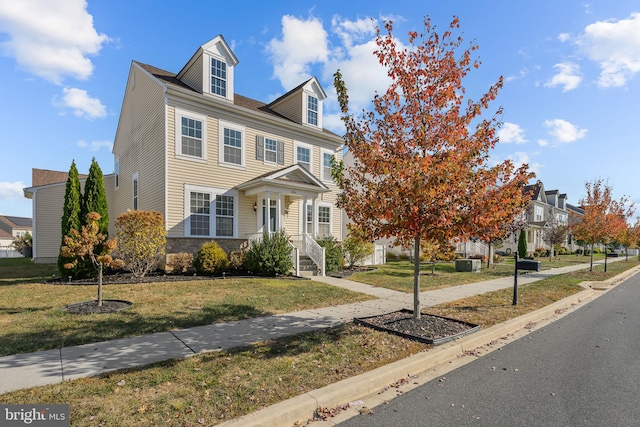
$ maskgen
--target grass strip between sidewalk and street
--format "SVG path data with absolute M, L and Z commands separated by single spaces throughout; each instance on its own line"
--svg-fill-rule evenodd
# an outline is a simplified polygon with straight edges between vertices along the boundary
M 130 370 L 8 393 L 0 395 L 0 403 L 70 403 L 72 424 L 76 426 L 127 426 L 177 424 L 190 426 L 215 424 L 232 419 L 309 391 L 401 359 L 420 351 L 428 350 L 430 346 L 351 324 L 339 327 L 273 340 L 238 349 L 198 355 L 185 360 L 170 360 L 136 370 Z M 639 264 L 636 260 L 609 265 L 608 273 L 583 271 L 552 277 L 521 287 L 519 306 L 512 306 L 510 289 L 493 292 L 425 309 L 429 312 L 481 324 L 485 327 L 516 317 L 583 290 L 579 283 L 586 280 L 605 280 Z
M 495 264 L 488 268 L 483 263 L 480 272 L 456 272 L 454 262 L 436 262 L 434 272 L 436 274 L 431 274 L 433 265 L 429 263 L 421 263 L 421 269 L 420 288 L 422 292 L 431 290 L 511 276 L 514 274 L 514 262 L 512 257 L 506 257 L 503 262 Z M 414 281 L 414 270 L 413 263 L 408 260 L 389 260 L 386 264 L 378 266 L 375 270 L 355 273 L 347 279 L 375 286 L 408 293 L 413 293 Z M 589 256 L 564 255 L 556 257 L 552 262 L 548 257 L 535 259 L 541 262 L 542 271 L 549 269 L 581 264 L 589 264 Z M 601 263 L 605 256 L 601 254 L 596 254 L 593 262 Z M 598 268 L 603 268 L 598 264 L 593 264 Z

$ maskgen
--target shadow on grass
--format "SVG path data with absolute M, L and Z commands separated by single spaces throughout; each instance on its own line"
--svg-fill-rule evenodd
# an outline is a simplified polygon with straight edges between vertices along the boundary
M 230 321 L 268 316 L 274 313 L 257 309 L 253 306 L 225 304 L 208 306 L 196 311 L 187 312 L 177 311 L 156 316 L 142 315 L 131 309 L 115 313 L 95 314 L 67 314 L 62 307 L 51 314 L 58 316 L 67 316 L 67 321 L 62 323 L 59 329 L 45 329 L 20 333 L 3 334 L 0 338 L 0 356 L 46 350 L 148 334 Z

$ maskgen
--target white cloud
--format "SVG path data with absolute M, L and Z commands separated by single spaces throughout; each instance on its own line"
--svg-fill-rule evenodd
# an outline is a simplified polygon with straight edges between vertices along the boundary
M 329 54 L 328 35 L 323 26 L 322 20 L 312 17 L 306 20 L 287 15 L 282 17 L 282 35 L 280 39 L 275 38 L 269 41 L 266 49 L 274 69 L 274 74 L 286 90 L 290 90 L 311 77 L 310 70 L 310 65 L 314 63 L 321 63 L 327 61 Z
M 339 15 L 335 15 L 332 19 L 332 32 L 338 35 L 342 41 L 343 46 L 348 50 L 352 48 L 355 42 L 361 42 L 375 35 L 378 24 L 377 20 L 371 18 L 367 19 L 360 19 L 353 21 L 346 19 L 342 19 Z
M 554 64 L 554 68 L 560 71 L 543 85 L 547 87 L 563 86 L 563 93 L 577 88 L 582 80 L 580 73 L 580 68 L 577 64 L 569 62 Z
M 543 165 L 539 163 L 533 162 L 530 157 L 526 152 L 516 152 L 505 157 L 512 162 L 517 169 L 524 164 L 528 164 L 528 171 L 538 174 Z
M 581 129 L 569 122 L 562 119 L 544 120 L 544 126 L 550 129 L 548 133 L 555 138 L 558 142 L 569 143 L 575 141 L 584 137 L 587 133 L 587 129 Z
M 100 140 L 88 142 L 83 140 L 77 142 L 78 147 L 82 148 L 86 148 L 93 152 L 98 151 L 102 148 L 106 146 L 110 151 L 113 145 L 113 142 L 108 140 Z
M 528 74 L 528 70 L 526 68 L 522 68 L 517 75 L 511 75 L 506 77 L 505 80 L 506 81 L 508 82 L 516 80 L 524 77 Z
M 589 59 L 598 63 L 601 71 L 598 83 L 601 87 L 613 87 L 624 86 L 628 80 L 640 71 L 640 13 L 632 13 L 628 19 L 601 21 L 588 25 L 578 39 L 577 43 L 581 50 Z
M 64 78 L 69 76 L 79 79 L 88 79 L 93 71 L 93 65 L 88 56 L 98 54 L 103 44 L 110 39 L 104 34 L 98 34 L 93 25 L 93 17 L 87 11 L 87 4 L 85 0 L 19 0 L 21 1 L 0 1 L 0 32 L 8 34 L 9 39 L 0 43 L 0 47 L 5 55 L 14 57 L 19 66 L 28 72 L 44 78 L 56 84 L 61 84 Z
M 52 103 L 59 108 L 68 108 L 72 110 L 73 114 L 79 117 L 89 119 L 101 118 L 107 116 L 106 108 L 99 99 L 90 97 L 86 91 L 76 88 L 64 88 L 62 99 L 59 101 L 56 97 Z
M 570 39 L 570 35 L 567 33 L 560 33 L 557 38 L 561 42 L 565 42 Z
M 537 142 L 539 146 L 544 147 L 545 147 L 549 145 L 549 142 L 548 141 L 543 139 L 539 139 Z
M 513 123 L 505 122 L 499 130 L 498 129 L 497 135 L 500 142 L 505 143 L 510 143 L 523 144 L 527 142 L 527 141 L 524 135 L 524 130 L 518 125 Z
M 28 187 L 23 182 L 19 181 L 15 182 L 0 182 L 0 200 L 20 200 L 24 198 L 23 188 Z

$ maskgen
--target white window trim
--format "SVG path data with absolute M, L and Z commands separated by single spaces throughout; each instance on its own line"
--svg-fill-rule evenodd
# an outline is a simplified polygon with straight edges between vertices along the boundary
M 322 148 L 321 150 L 320 159 L 320 165 L 321 169 L 319 174 L 322 181 L 325 182 L 329 183 L 333 183 L 333 179 L 330 175 L 329 179 L 325 179 L 324 174 L 324 154 L 328 154 L 334 157 L 335 159 L 335 152 L 327 149 Z
M 203 73 L 204 78 L 203 93 L 213 96 L 219 99 L 225 99 L 233 101 L 234 87 L 234 66 L 231 65 L 226 57 L 208 52 L 204 56 L 202 67 L 204 68 Z M 226 80 L 226 96 L 222 96 L 211 92 L 211 77 L 212 58 L 214 58 L 225 63 L 226 63 L 226 71 L 227 75 Z
M 239 200 L 237 190 L 202 186 L 197 185 L 185 184 L 184 191 L 184 237 L 190 237 L 208 239 L 232 239 L 237 238 L 238 234 Z M 190 230 L 190 219 L 191 215 L 190 208 L 190 192 L 207 193 L 210 195 L 210 204 L 209 225 L 210 235 L 206 236 L 195 235 L 191 235 Z M 216 236 L 216 205 L 215 207 L 216 196 L 220 195 L 231 196 L 234 198 L 233 226 L 233 236 Z
M 293 164 L 295 164 L 299 163 L 297 159 L 297 147 L 301 147 L 309 149 L 310 154 L 309 169 L 309 173 L 313 173 L 314 156 L 313 147 L 312 145 L 305 143 L 297 141 L 294 141 L 293 160 Z
M 204 115 L 177 108 L 175 108 L 175 157 L 192 161 L 205 162 L 207 161 L 207 117 Z M 184 117 L 200 121 L 202 122 L 202 157 L 193 156 L 182 153 L 182 143 L 181 139 L 182 135 L 181 130 L 181 119 Z
M 264 136 L 263 158 L 263 163 L 267 165 L 273 165 L 277 166 L 278 164 L 278 141 L 277 139 L 266 136 Z M 268 161 L 267 158 L 267 140 L 269 140 L 274 141 L 276 145 L 275 156 L 275 162 Z
M 135 172 L 132 176 L 132 205 L 131 205 L 133 210 L 139 210 L 140 208 L 140 189 L 139 176 L 138 172 Z M 134 182 L 137 191 L 137 195 L 134 191 Z
M 245 166 L 247 148 L 246 139 L 246 129 L 244 126 L 233 123 L 220 120 L 219 123 L 219 145 L 218 164 L 229 167 L 236 168 L 244 170 Z M 224 128 L 240 131 L 242 135 L 241 146 L 241 165 L 233 163 L 228 163 L 224 161 Z
M 324 237 L 333 236 L 332 229 L 333 231 L 333 205 L 330 203 L 318 201 L 316 204 L 317 213 L 316 211 L 315 216 L 317 218 L 318 224 L 317 226 L 319 231 L 320 223 L 321 225 L 319 213 L 320 207 L 328 207 L 329 209 L 329 235 L 327 236 L 322 236 Z
M 303 98 L 303 119 L 304 117 L 303 123 L 311 127 L 322 129 L 322 101 L 320 97 L 316 93 L 312 92 L 304 92 L 305 96 Z M 316 98 L 318 106 L 317 113 L 317 124 L 312 124 L 308 122 L 308 98 L 311 96 Z

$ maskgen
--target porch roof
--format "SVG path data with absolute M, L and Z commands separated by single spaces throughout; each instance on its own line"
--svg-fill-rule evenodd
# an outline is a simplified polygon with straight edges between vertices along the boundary
M 294 196 L 305 197 L 314 197 L 321 193 L 325 193 L 331 191 L 325 184 L 301 165 L 296 164 L 291 166 L 261 175 L 237 186 L 238 190 L 243 190 L 245 195 L 254 195 L 270 191 L 279 192 Z

